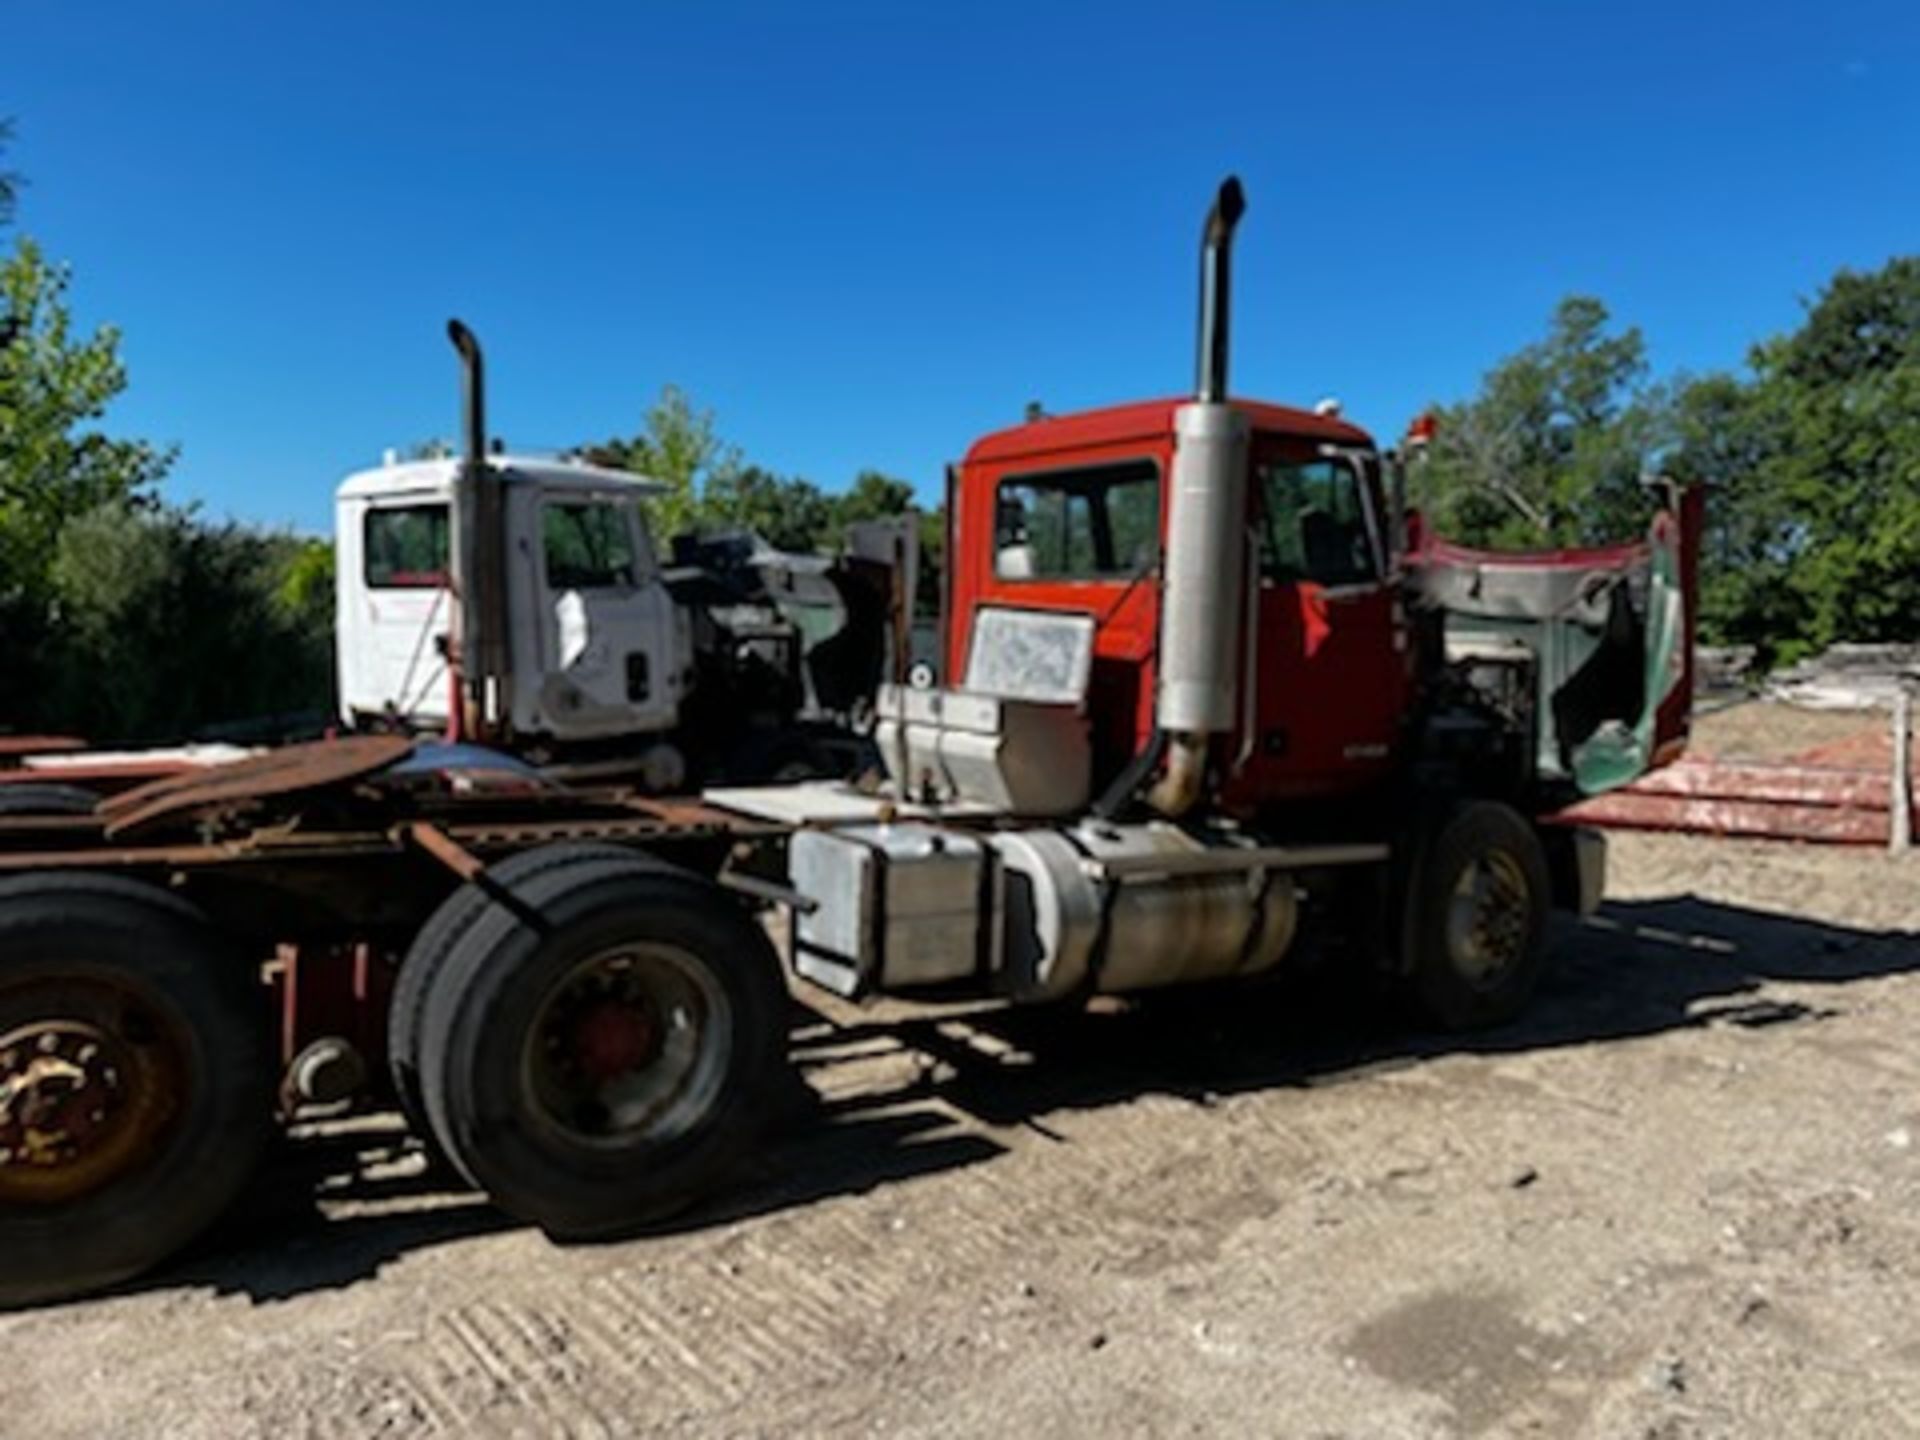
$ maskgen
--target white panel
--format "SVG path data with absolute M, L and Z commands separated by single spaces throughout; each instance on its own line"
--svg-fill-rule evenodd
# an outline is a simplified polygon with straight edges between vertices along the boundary
M 1084 701 L 1090 674 L 1095 620 L 1091 615 L 1073 612 L 1029 610 L 984 606 L 976 610 L 963 690 L 979 694 L 1038 703 L 1077 705 Z

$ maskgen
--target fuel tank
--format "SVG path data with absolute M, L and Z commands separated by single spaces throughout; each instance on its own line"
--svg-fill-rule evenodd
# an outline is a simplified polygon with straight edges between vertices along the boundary
M 1240 863 L 1236 843 L 1207 844 L 1181 828 L 1163 823 L 1123 825 L 1091 821 L 1070 828 L 1002 832 L 988 838 L 1003 870 L 1000 933 L 1003 991 L 1016 1000 L 1041 1001 L 1079 992 L 1118 993 L 1255 974 L 1275 967 L 1287 953 L 1296 931 L 1299 904 L 1288 873 Z
M 795 835 L 788 854 L 792 885 L 808 902 L 791 928 L 791 964 L 798 975 L 848 998 L 885 992 L 968 991 L 1034 1003 L 1094 993 L 1118 993 L 1254 975 L 1280 965 L 1294 941 L 1299 909 L 1294 873 L 1277 855 L 1238 835 L 1201 835 L 1167 822 L 1119 824 L 1087 819 L 1071 825 L 990 830 L 910 820 L 807 828 Z

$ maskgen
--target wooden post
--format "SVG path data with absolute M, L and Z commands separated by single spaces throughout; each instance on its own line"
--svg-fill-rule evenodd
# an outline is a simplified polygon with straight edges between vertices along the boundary
M 1893 766 L 1891 776 L 1891 819 L 1889 848 L 1893 853 L 1904 854 L 1912 848 L 1913 798 L 1911 776 L 1910 741 L 1913 690 L 1904 682 L 1895 694 L 1893 714 Z

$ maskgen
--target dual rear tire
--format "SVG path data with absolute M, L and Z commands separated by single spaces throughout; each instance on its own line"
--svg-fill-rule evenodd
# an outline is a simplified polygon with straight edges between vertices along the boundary
M 707 1194 L 751 1143 L 774 1106 L 784 1076 L 787 998 L 777 959 L 754 917 L 711 882 L 638 854 L 600 846 L 558 846 L 517 857 L 449 898 L 423 931 L 403 969 L 392 1015 L 395 1083 L 417 1129 L 470 1181 L 506 1211 L 563 1239 L 603 1238 L 656 1222 Z

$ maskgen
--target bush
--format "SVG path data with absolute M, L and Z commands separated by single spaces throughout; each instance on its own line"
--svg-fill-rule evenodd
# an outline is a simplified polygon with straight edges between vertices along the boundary
M 61 530 L 50 572 L 52 599 L 42 617 L 15 616 L 14 627 L 26 643 L 7 652 L 31 657 L 32 689 L 9 685 L 3 722 L 23 729 L 82 729 L 95 742 L 148 742 L 192 737 L 218 722 L 248 738 L 273 738 L 317 729 L 331 713 L 332 633 L 331 550 L 325 543 L 200 519 L 188 510 L 108 505 L 72 520 Z

